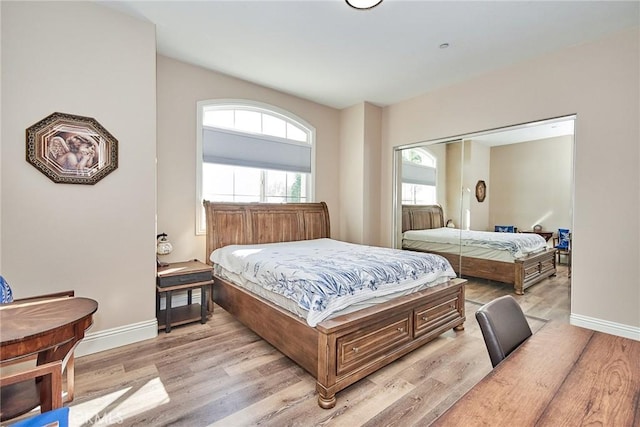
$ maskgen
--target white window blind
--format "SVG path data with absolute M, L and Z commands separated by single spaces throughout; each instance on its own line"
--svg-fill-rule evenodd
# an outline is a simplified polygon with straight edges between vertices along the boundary
M 203 126 L 202 130 L 203 152 L 203 161 L 207 163 L 217 163 L 230 165 L 279 170 L 292 172 L 311 173 L 311 144 L 298 143 L 288 140 L 272 137 L 233 132 L 211 127 Z
M 436 186 L 436 168 L 429 166 L 425 166 L 410 162 L 403 162 L 402 167 L 402 183 Z

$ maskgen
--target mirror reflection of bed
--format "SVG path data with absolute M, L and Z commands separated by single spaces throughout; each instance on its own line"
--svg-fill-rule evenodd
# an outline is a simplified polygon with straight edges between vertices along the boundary
M 408 224 L 408 205 L 438 205 L 442 208 L 444 225 L 448 223 L 458 230 L 458 238 L 449 243 L 448 258 L 463 276 L 485 278 L 490 281 L 513 284 L 517 294 L 533 284 L 543 282 L 549 271 L 553 270 L 548 254 L 539 259 L 529 259 L 519 267 L 507 266 L 469 256 L 469 248 L 462 249 L 460 239 L 463 231 L 493 231 L 496 225 L 514 225 L 523 235 L 534 234 L 534 226 L 541 225 L 537 230 L 544 236 L 555 235 L 558 228 L 570 228 L 572 221 L 572 201 L 573 128 L 575 117 L 571 116 L 536 123 L 465 135 L 460 137 L 430 141 L 399 147 L 396 152 L 395 205 L 395 247 L 404 248 L 403 233 L 409 229 L 420 229 L 421 224 Z M 432 156 L 433 171 L 420 177 L 407 172 L 409 162 L 422 156 Z M 483 199 L 478 201 L 476 185 L 483 182 Z M 526 271 L 538 268 L 538 277 L 531 278 Z M 514 260 L 498 258 L 492 261 L 514 264 Z M 420 185 L 432 185 L 430 192 L 418 189 Z M 516 268 L 524 268 L 526 275 L 513 272 Z M 551 249 L 553 240 L 549 239 L 545 245 Z M 413 197 L 417 194 L 433 197 Z
M 556 274 L 556 261 L 555 250 L 547 248 L 546 239 L 535 233 L 515 233 L 465 230 L 446 226 L 442 209 L 439 205 L 402 205 L 403 228 L 402 249 L 439 254 L 448 259 L 458 274 L 464 277 L 469 276 L 512 284 L 516 294 L 523 294 L 525 289 L 551 276 Z

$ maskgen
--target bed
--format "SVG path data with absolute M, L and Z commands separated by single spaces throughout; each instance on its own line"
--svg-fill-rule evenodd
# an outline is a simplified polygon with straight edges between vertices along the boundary
M 523 295 L 525 289 L 547 278 L 556 274 L 555 249 L 546 248 L 546 240 L 534 234 L 484 232 L 488 235 L 494 235 L 501 238 L 512 236 L 521 239 L 539 238 L 542 245 L 542 249 L 528 253 L 511 254 L 507 251 L 493 251 L 486 247 L 476 247 L 458 244 L 460 240 L 446 244 L 441 240 L 431 242 L 422 230 L 446 229 L 442 209 L 440 205 L 402 205 L 402 249 L 421 251 L 439 254 L 448 259 L 457 273 L 461 276 L 482 278 L 514 285 L 515 294 Z
M 321 320 L 313 327 L 303 318 L 262 297 L 250 292 L 228 278 L 220 275 L 210 257 L 216 249 L 234 245 L 249 245 L 299 241 L 330 238 L 329 214 L 325 203 L 272 204 L 248 203 L 215 203 L 204 201 L 207 223 L 206 249 L 207 259 L 214 267 L 213 301 L 315 377 L 319 406 L 326 409 L 334 407 L 336 403 L 336 393 L 430 341 L 450 329 L 461 331 L 464 327 L 465 316 L 464 279 L 456 278 L 361 309 Z

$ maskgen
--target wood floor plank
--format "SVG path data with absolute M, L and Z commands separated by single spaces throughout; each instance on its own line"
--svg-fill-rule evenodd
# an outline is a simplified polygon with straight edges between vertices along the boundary
M 440 337 L 338 393 L 336 407 L 325 411 L 318 406 L 314 378 L 217 306 L 205 325 L 197 323 L 173 328 L 171 333 L 160 332 L 158 338 L 76 359 L 76 398 L 70 405 L 72 413 L 69 425 L 86 427 L 101 419 L 123 426 L 181 426 L 196 427 L 213 425 L 237 427 L 258 425 L 273 426 L 427 426 L 492 369 L 474 313 L 481 305 L 501 295 L 512 294 L 523 308 L 534 332 L 551 319 L 569 322 L 570 282 L 561 265 L 557 275 L 527 289 L 523 296 L 514 295 L 512 287 L 483 280 L 470 280 L 466 289 L 466 320 L 464 332 L 448 331 Z

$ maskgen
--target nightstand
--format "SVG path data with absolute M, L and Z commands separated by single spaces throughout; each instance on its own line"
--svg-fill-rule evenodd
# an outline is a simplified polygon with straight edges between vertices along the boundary
M 159 329 L 164 329 L 167 333 L 171 331 L 171 327 L 197 321 L 203 324 L 207 322 L 207 289 L 213 286 L 213 267 L 197 260 L 173 263 L 157 268 L 156 291 L 156 313 Z M 172 298 L 175 291 L 187 291 L 187 305 L 172 308 Z M 193 289 L 200 289 L 200 304 L 192 302 L 192 293 Z M 166 301 L 165 310 L 160 310 L 160 300 L 163 293 Z

